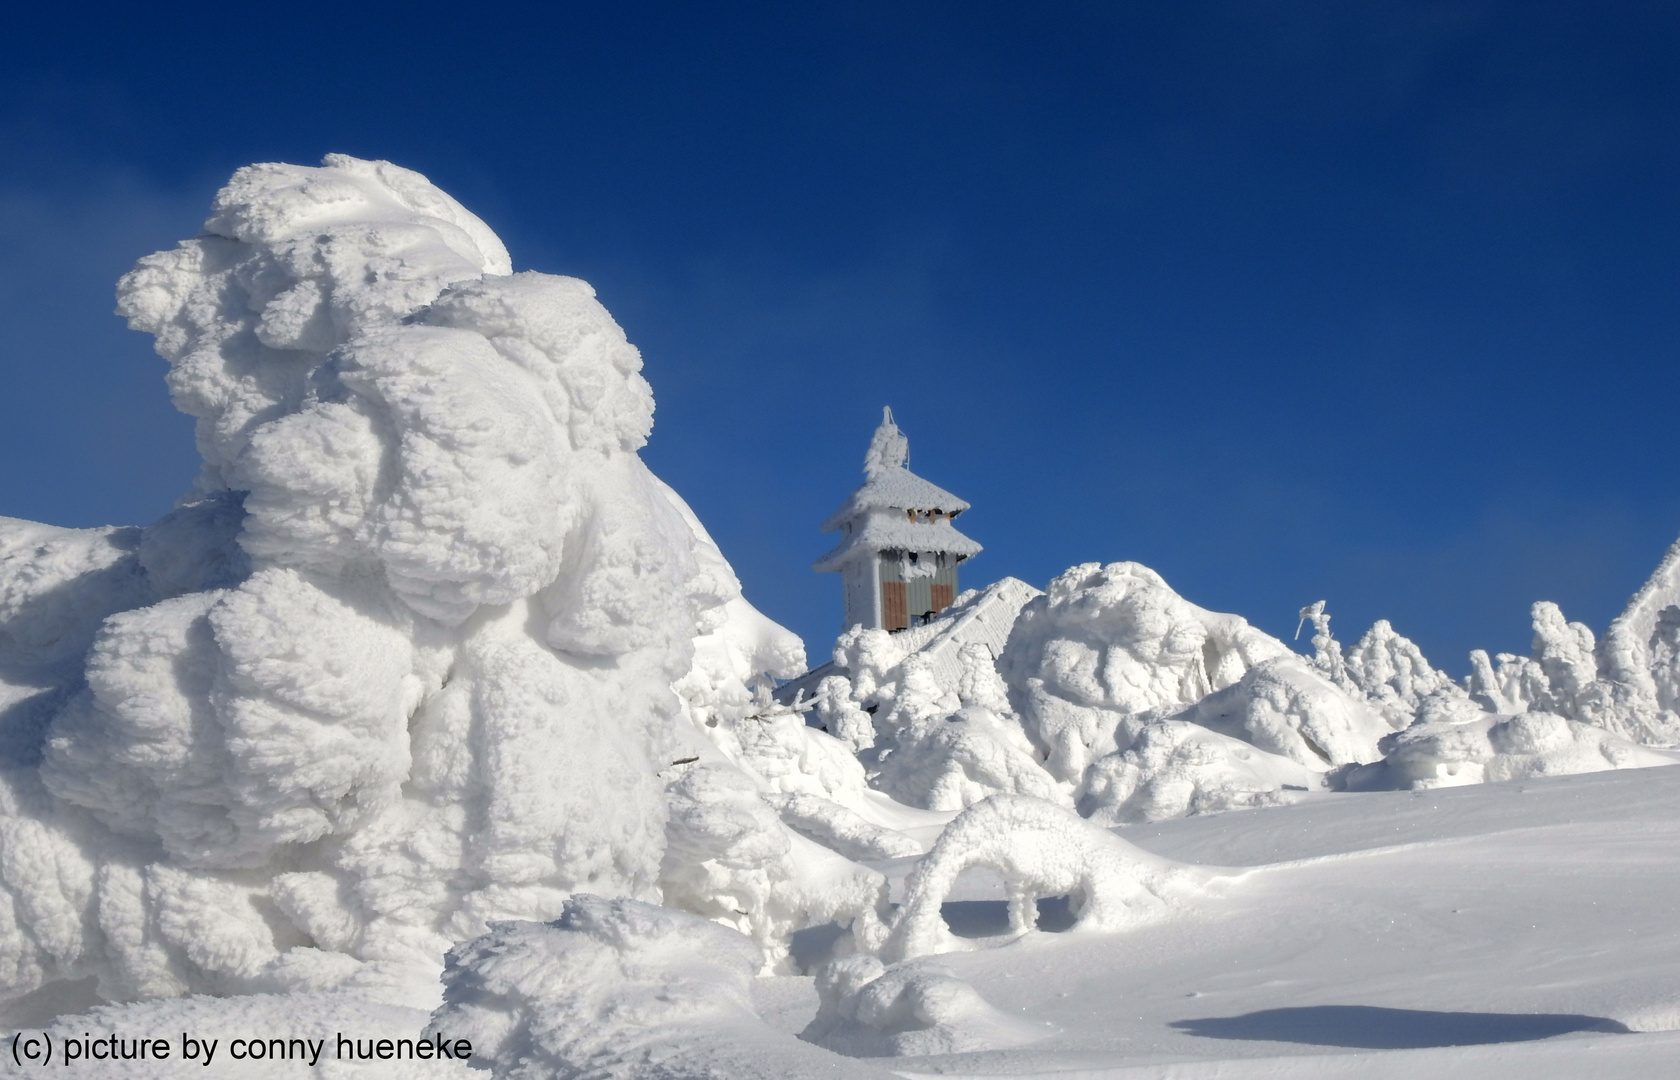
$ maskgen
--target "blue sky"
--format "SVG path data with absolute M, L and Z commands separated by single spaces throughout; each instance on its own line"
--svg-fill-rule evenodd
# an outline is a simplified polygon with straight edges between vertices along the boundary
M 1469 647 L 1527 652 L 1529 603 L 1548 598 L 1601 632 L 1680 530 L 1680 461 L 1672 442 L 1680 388 L 1680 6 L 1652 3 L 719 4 L 333 5 L 36 6 L 7 14 L 0 90 L 0 513 L 70 525 L 148 521 L 164 512 L 196 472 L 188 422 L 170 409 L 150 343 L 111 315 L 113 281 L 138 257 L 195 232 L 215 189 L 240 164 L 344 152 L 420 169 L 503 235 L 518 266 L 585 277 L 643 350 L 660 409 L 646 459 L 697 508 L 759 606 L 825 652 L 839 618 L 838 578 L 808 569 L 830 542 L 815 527 L 860 479 L 861 456 L 884 403 L 911 437 L 911 467 L 974 503 L 964 527 L 988 548 L 965 569 L 965 585 L 1012 574 L 1039 584 L 1074 562 L 1136 559 L 1157 568 L 1187 598 L 1288 636 L 1300 605 L 1325 597 L 1346 642 L 1383 616 L 1456 674 Z

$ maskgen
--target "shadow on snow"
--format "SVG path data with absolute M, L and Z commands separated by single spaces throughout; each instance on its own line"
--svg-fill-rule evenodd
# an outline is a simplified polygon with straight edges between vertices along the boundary
M 1362 1006 L 1325 1005 L 1264 1010 L 1233 1017 L 1212 1017 L 1175 1021 L 1168 1026 L 1206 1038 L 1270 1041 L 1364 1049 L 1411 1049 L 1533 1041 L 1570 1033 L 1593 1031 L 1626 1033 L 1629 1029 L 1614 1020 L 1582 1015 L 1443 1012 Z
M 1008 906 L 1004 900 L 992 901 L 946 901 L 941 908 L 941 914 L 952 934 L 962 938 L 986 938 L 1009 933 Z M 1040 898 L 1036 903 L 1038 914 L 1037 929 L 1048 932 L 1061 932 L 1072 928 L 1076 920 L 1069 907 L 1069 897 Z

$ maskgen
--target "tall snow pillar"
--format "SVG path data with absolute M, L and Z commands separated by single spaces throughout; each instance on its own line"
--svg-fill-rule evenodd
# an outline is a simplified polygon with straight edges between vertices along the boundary
M 845 628 L 856 625 L 898 631 L 929 620 L 952 603 L 957 593 L 957 564 L 982 550 L 982 546 L 955 529 L 952 521 L 971 505 L 911 472 L 908 468 L 908 440 L 894 421 L 890 408 L 883 408 L 883 418 L 872 439 L 864 461 L 865 482 L 821 526 L 823 532 L 840 531 L 841 542 L 813 565 L 818 572 L 839 572 L 842 577 Z

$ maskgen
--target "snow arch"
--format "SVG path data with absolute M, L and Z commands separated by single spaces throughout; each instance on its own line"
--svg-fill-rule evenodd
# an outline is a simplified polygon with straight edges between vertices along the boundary
M 1016 933 L 1031 929 L 1036 921 L 1036 899 L 1068 894 L 1077 927 L 1108 931 L 1123 930 L 1160 917 L 1196 883 L 1193 871 L 1152 855 L 1052 803 L 1027 796 L 1001 794 L 979 801 L 953 820 L 907 880 L 904 904 L 880 956 L 889 962 L 962 948 L 941 918 L 941 907 L 963 871 L 981 866 L 1003 875 L 1008 893 L 1010 929 Z

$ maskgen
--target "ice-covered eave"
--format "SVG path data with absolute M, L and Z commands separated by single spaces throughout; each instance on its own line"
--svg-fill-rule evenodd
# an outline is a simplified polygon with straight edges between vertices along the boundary
M 860 527 L 856 527 L 834 548 L 814 564 L 815 571 L 840 571 L 847 563 L 864 556 L 890 551 L 924 553 L 941 553 L 953 556 L 960 561 L 979 553 L 983 546 L 958 531 L 945 519 L 929 522 L 912 522 L 905 518 L 896 518 L 889 513 L 869 513 Z
M 920 511 L 924 513 L 937 511 L 947 516 L 953 516 L 970 508 L 968 502 L 920 477 L 900 465 L 880 470 L 852 493 L 844 504 L 822 523 L 821 531 L 835 531 L 844 524 L 872 510 Z

